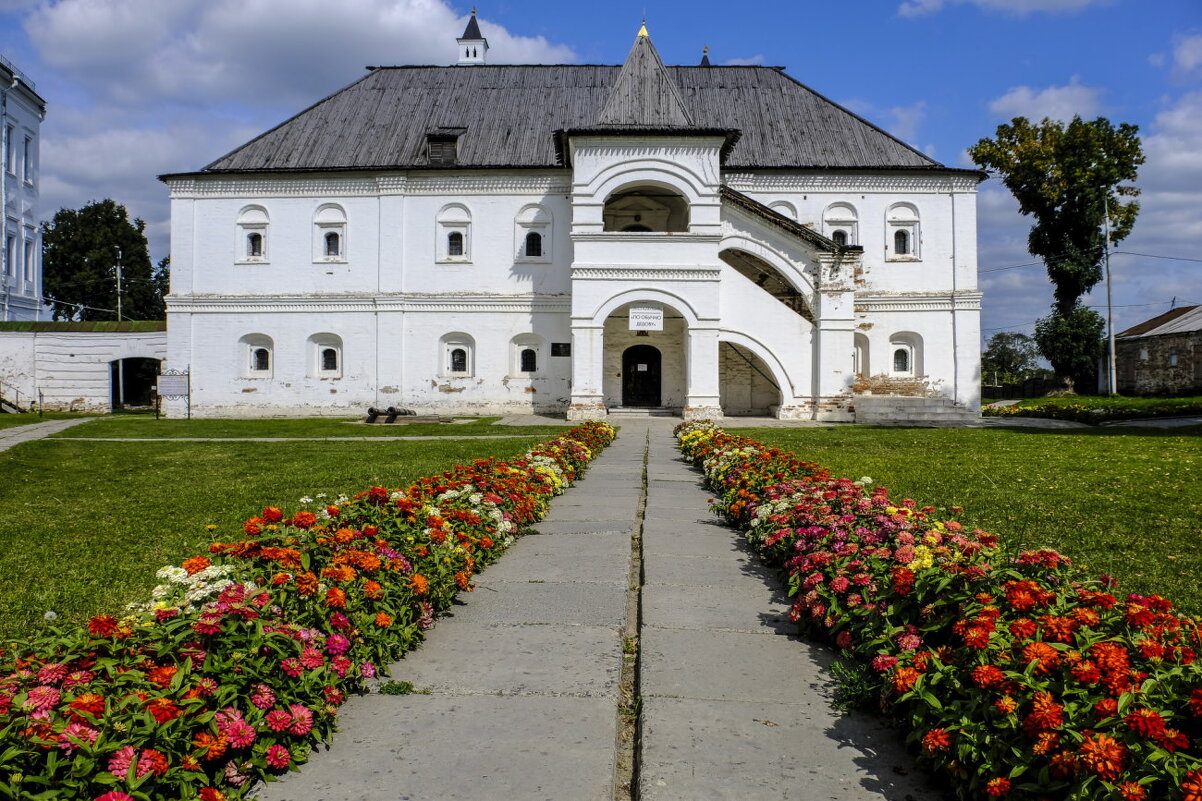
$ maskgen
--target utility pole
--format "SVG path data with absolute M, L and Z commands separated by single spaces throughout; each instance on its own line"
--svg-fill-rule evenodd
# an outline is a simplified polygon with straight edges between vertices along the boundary
M 1107 290 L 1107 317 L 1108 339 L 1108 393 L 1111 397 L 1117 394 L 1116 381 L 1115 346 L 1112 297 L 1112 282 L 1110 268 L 1109 237 L 1110 231 L 1108 209 L 1108 192 L 1104 197 L 1104 261 Z
M 122 263 L 123 255 L 122 250 L 118 245 L 117 249 L 116 272 L 117 306 L 117 321 L 119 325 L 122 318 Z M 124 409 L 124 394 L 123 359 L 118 359 L 117 364 L 118 368 L 117 393 L 118 409 Z

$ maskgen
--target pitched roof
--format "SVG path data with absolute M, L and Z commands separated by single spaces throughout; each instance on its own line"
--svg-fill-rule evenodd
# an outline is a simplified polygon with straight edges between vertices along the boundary
M 426 133 L 443 128 L 465 128 L 458 141 L 456 168 L 553 168 L 563 166 L 556 154 L 554 131 L 594 127 L 614 92 L 622 67 L 589 65 L 542 66 L 482 65 L 471 68 L 418 66 L 379 68 L 204 168 L 201 173 L 259 171 L 312 171 L 426 168 Z M 783 69 L 752 66 L 664 67 L 662 74 L 673 81 L 682 109 L 697 129 L 742 132 L 726 161 L 726 169 L 791 168 L 975 171 L 947 168 L 783 73 Z M 666 85 L 654 91 L 671 94 Z
M 466 40 L 480 40 L 484 38 L 477 22 L 475 9 L 473 9 L 469 20 L 464 31 L 463 36 L 459 39 Z
M 1194 305 L 1172 309 L 1158 316 L 1116 334 L 1116 338 L 1147 336 L 1155 336 L 1188 332 L 1202 330 L 1202 305 Z
M 675 82 L 668 74 L 658 53 L 644 27 L 639 33 L 610 90 L 609 95 L 596 122 L 600 126 L 640 126 L 664 128 L 691 126 L 694 122 L 686 109 Z
M 166 331 L 166 321 L 9 321 L 0 323 L 0 332 L 63 332 L 86 333 L 142 333 Z

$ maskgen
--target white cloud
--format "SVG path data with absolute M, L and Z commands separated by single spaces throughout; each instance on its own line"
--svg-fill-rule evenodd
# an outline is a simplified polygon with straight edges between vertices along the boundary
M 1007 119 L 1022 116 L 1038 121 L 1046 117 L 1054 120 L 1069 121 L 1075 114 L 1087 119 L 1097 115 L 1101 109 L 1100 99 L 1102 90 L 1081 85 L 1075 75 L 1067 86 L 1052 86 L 1039 90 L 1026 86 L 1015 87 L 989 104 L 990 111 Z
M 69 0 L 36 3 L 0 0 L 0 9 L 31 9 L 23 21 L 30 41 L 50 74 L 44 83 L 65 87 L 71 98 L 52 97 L 42 132 L 40 208 L 47 219 L 62 207 L 75 207 L 110 196 L 146 221 L 154 258 L 166 255 L 169 213 L 166 189 L 156 175 L 197 169 L 322 97 L 363 76 L 365 65 L 452 64 L 458 55 L 455 41 L 468 21 L 443 0 L 343 0 L 334 7 L 326 0 Z M 490 45 L 489 63 L 563 63 L 577 60 L 573 50 L 540 37 L 520 36 L 481 17 L 478 22 Z
M 1202 33 L 1187 35 L 1179 35 L 1174 39 L 1173 56 L 1174 73 L 1183 76 L 1192 74 L 1202 68 Z
M 1038 12 L 1071 12 L 1080 10 L 1092 5 L 1108 4 L 1114 0 L 906 0 L 898 8 L 899 15 L 906 17 L 915 17 L 937 12 L 943 9 L 946 5 L 970 3 L 984 10 L 1002 12 L 1016 16 L 1024 16 L 1029 13 Z
M 722 63 L 726 66 L 756 66 L 764 64 L 764 57 L 761 53 L 754 56 L 746 58 L 738 58 L 728 59 Z
M 914 140 L 925 117 L 926 101 L 919 101 L 909 106 L 901 107 L 892 107 L 888 113 L 894 120 L 888 127 L 889 132 L 901 140 L 909 142 Z

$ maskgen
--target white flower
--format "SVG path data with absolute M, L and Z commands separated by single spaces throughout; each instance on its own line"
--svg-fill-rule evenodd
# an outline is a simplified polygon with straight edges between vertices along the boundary
M 312 503 L 314 499 L 306 496 L 299 499 L 299 503 L 306 504 Z
M 53 621 L 58 618 L 58 614 L 51 610 L 45 612 L 43 616 L 46 621 Z

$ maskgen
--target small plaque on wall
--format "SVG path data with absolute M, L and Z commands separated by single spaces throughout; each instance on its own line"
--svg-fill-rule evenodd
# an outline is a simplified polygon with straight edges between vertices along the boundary
M 571 357 L 571 343 L 551 343 L 551 356 L 556 357 Z
M 631 306 L 629 314 L 629 330 L 638 331 L 662 331 L 664 315 L 662 306 Z

